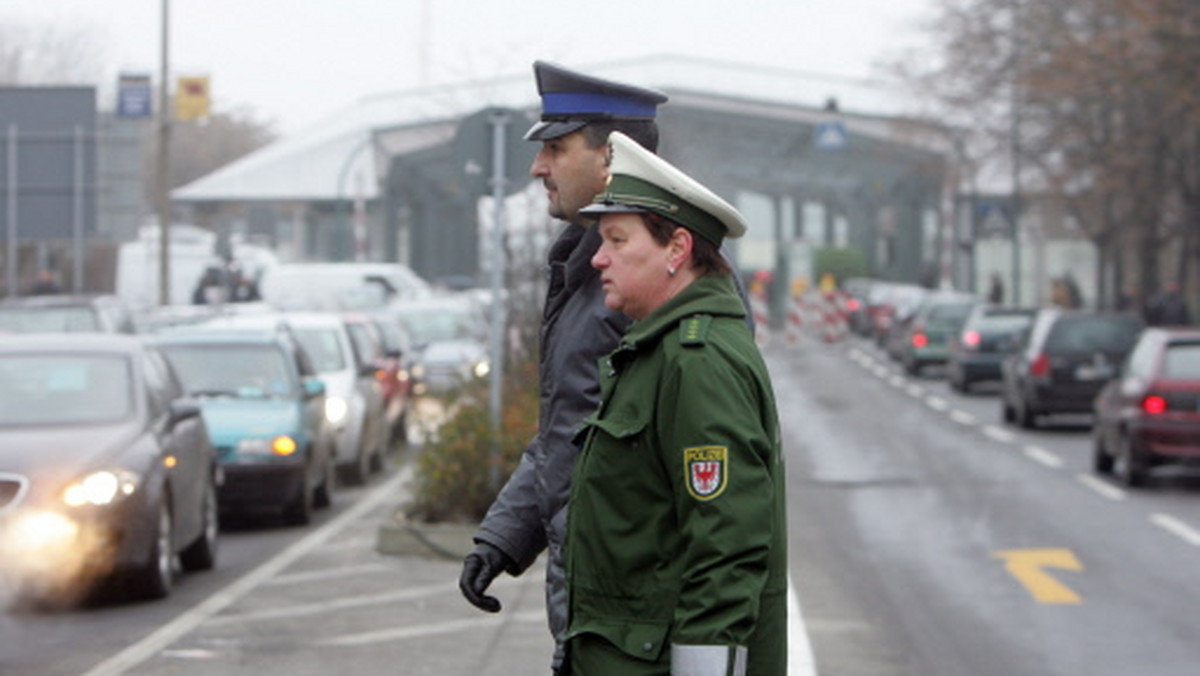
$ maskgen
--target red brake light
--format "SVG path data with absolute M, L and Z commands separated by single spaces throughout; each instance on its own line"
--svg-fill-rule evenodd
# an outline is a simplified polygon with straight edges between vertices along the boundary
M 1161 414 L 1167 411 L 1168 406 L 1165 398 L 1157 395 L 1151 395 L 1144 398 L 1142 402 L 1142 409 L 1148 414 L 1152 415 Z
M 1043 377 L 1048 375 L 1050 368 L 1049 357 L 1043 353 L 1037 356 L 1037 357 L 1030 365 L 1029 371 L 1031 376 L 1038 377 Z
M 918 348 L 922 348 L 927 346 L 928 342 L 927 336 L 923 333 L 915 333 L 912 337 L 912 343 L 914 347 Z
M 963 344 L 969 348 L 975 348 L 979 346 L 981 338 L 979 332 L 972 330 L 964 332 L 962 338 Z
M 858 311 L 860 307 L 859 301 L 854 298 L 850 298 L 847 302 L 846 306 L 848 311 L 853 312 Z

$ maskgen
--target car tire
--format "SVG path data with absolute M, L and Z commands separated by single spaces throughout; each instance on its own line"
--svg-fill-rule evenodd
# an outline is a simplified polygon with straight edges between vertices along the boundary
M 333 495 L 336 482 L 336 471 L 334 463 L 331 457 L 327 457 L 323 474 L 322 482 L 316 489 L 313 502 L 316 508 L 327 508 L 331 506 L 333 502 Z
M 1093 433 L 1093 469 L 1097 474 L 1111 475 L 1113 472 L 1114 461 L 1112 456 L 1106 450 L 1102 432 L 1097 429 Z
M 401 444 L 407 444 L 409 440 L 408 435 L 408 408 L 406 406 L 394 424 L 393 433 L 393 437 L 395 441 Z
M 164 491 L 155 514 L 155 533 L 151 541 L 145 564 L 133 572 L 131 591 L 135 597 L 147 599 L 160 599 L 168 596 L 173 586 L 175 570 L 175 559 L 171 545 L 173 538 L 173 520 L 168 505 L 169 497 Z
M 907 359 L 904 364 L 905 370 L 910 376 L 918 376 L 922 370 L 922 366 L 921 362 L 915 359 Z
M 1143 460 L 1138 456 L 1126 434 L 1122 434 L 1119 441 L 1119 446 L 1114 471 L 1123 485 L 1132 488 L 1140 487 L 1145 485 L 1147 471 Z
M 309 485 L 306 473 L 299 491 L 285 507 L 283 516 L 286 524 L 296 526 L 308 525 L 311 521 L 315 499 L 315 489 Z
M 1009 402 L 1006 397 L 1002 402 L 1002 418 L 1005 423 L 1014 423 L 1016 419 L 1015 411 Z
M 1016 421 L 1019 426 L 1025 429 L 1037 429 L 1038 425 L 1037 420 L 1037 413 L 1031 408 L 1027 402 L 1021 401 L 1015 410 Z
M 203 518 L 201 534 L 180 553 L 180 563 L 183 570 L 188 571 L 210 570 L 215 567 L 218 544 L 219 522 L 216 488 L 210 480 L 205 491 L 204 502 L 202 506 Z

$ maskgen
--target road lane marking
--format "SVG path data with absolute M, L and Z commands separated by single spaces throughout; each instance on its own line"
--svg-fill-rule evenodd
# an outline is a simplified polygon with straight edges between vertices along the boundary
M 941 398 L 931 395 L 925 399 L 926 405 L 935 410 L 940 411 L 944 411 L 948 409 L 949 405 L 947 401 Z
M 1166 530 L 1194 546 L 1200 547 L 1200 532 L 1178 519 L 1169 515 L 1160 513 L 1156 513 L 1149 518 L 1154 524 Z
M 310 571 L 279 576 L 264 583 L 264 586 L 275 586 L 300 583 L 306 583 L 337 578 L 379 573 L 380 574 L 394 572 L 396 567 L 378 563 L 340 567 L 331 569 Z
M 160 628 L 87 671 L 82 676 L 118 676 L 141 664 L 159 652 L 309 553 L 327 542 L 337 533 L 363 518 L 386 502 L 394 499 L 401 486 L 412 476 L 412 464 L 406 464 L 404 468 L 344 512 L 310 534 L 294 543 L 269 560 Z
M 914 397 L 919 398 L 924 395 L 924 388 L 919 385 L 913 384 L 909 384 L 906 391 L 910 395 Z
M 1064 463 L 1060 457 L 1038 446 L 1032 445 L 1026 445 L 1023 449 L 1026 456 L 1035 461 L 1045 466 L 1056 469 L 1062 467 Z
M 1012 443 L 1016 437 L 1011 431 L 994 425 L 989 424 L 982 427 L 982 431 L 984 435 L 1000 443 Z
M 1126 496 L 1126 492 L 1113 485 L 1094 476 L 1086 474 L 1079 474 L 1076 479 L 1088 488 L 1108 499 L 1115 500 L 1124 500 Z
M 1006 568 L 1017 580 L 1023 584 L 1036 601 L 1045 604 L 1079 604 L 1082 600 L 1076 593 L 1043 570 L 1045 568 L 1054 568 L 1077 572 L 1083 570 L 1083 566 L 1069 549 L 1047 549 L 1004 550 L 993 553 L 994 557 L 1004 559 Z
M 387 593 L 374 592 L 368 595 L 345 597 L 305 604 L 298 604 L 262 610 L 223 615 L 209 619 L 204 626 L 223 626 L 248 622 L 260 622 L 265 620 L 290 619 L 305 616 L 320 615 L 340 610 L 345 610 L 397 603 L 436 596 L 457 591 L 457 582 L 438 585 L 428 585 L 417 588 L 409 588 Z M 498 588 L 504 586 L 505 581 L 497 580 L 492 584 Z
M 977 420 L 975 416 L 965 411 L 955 409 L 950 412 L 949 417 L 955 422 L 965 425 L 972 425 L 976 424 Z
M 398 627 L 364 633 L 344 635 L 318 641 L 318 645 L 329 646 L 359 646 L 385 642 L 464 632 L 510 622 L 545 622 L 546 614 L 544 609 L 517 613 L 479 616 L 431 624 L 423 624 L 418 626 Z
M 893 387 L 898 389 L 907 386 L 907 380 L 901 376 L 894 374 L 888 378 L 888 383 Z

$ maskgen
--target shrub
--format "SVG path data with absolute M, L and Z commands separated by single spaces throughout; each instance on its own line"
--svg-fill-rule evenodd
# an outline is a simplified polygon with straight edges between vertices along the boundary
M 511 366 L 504 383 L 499 438 L 494 440 L 491 428 L 487 383 L 482 383 L 458 394 L 457 407 L 416 459 L 414 497 L 410 518 L 432 522 L 478 522 L 483 518 L 505 480 L 517 465 L 523 452 L 537 430 L 538 408 L 537 365 L 532 359 Z M 498 464 L 499 483 L 493 486 L 491 469 Z M 493 456 L 494 442 L 498 453 Z

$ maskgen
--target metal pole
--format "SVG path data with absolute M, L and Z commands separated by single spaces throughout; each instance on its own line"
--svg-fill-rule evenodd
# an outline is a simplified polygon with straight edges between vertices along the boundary
M 498 489 L 500 482 L 500 450 L 499 445 L 502 402 L 503 353 L 505 324 L 505 300 L 503 294 L 503 286 L 506 261 L 504 242 L 506 224 L 505 203 L 505 168 L 506 164 L 505 129 L 509 121 L 507 113 L 498 111 L 489 116 L 492 127 L 492 192 L 494 204 L 492 273 L 491 281 L 492 314 L 490 342 L 490 372 L 489 405 L 492 434 L 491 456 L 489 466 L 489 480 L 492 487 Z
M 18 131 L 16 123 L 9 123 L 7 133 L 7 237 L 7 249 L 6 278 L 7 296 L 14 299 L 17 295 L 18 275 L 18 243 L 17 202 L 18 198 L 17 183 L 17 173 L 18 169 L 17 156 L 17 139 Z
M 74 151 L 73 219 L 73 246 L 74 254 L 72 287 L 75 293 L 83 293 L 83 259 L 84 255 L 83 236 L 83 202 L 84 196 L 83 187 L 84 143 L 82 126 L 76 124 L 75 128 Z
M 1020 37 L 1019 0 L 1012 0 L 1013 66 L 1011 100 L 1011 156 L 1012 188 L 1012 213 L 1011 217 L 1012 233 L 1012 305 L 1017 306 L 1021 304 L 1021 266 L 1020 233 L 1021 198 L 1020 165 L 1020 102 L 1019 85 Z
M 169 0 L 162 0 L 161 53 L 160 89 L 156 199 L 160 231 L 159 254 L 159 304 L 165 306 L 170 304 L 170 263 L 169 259 L 171 216 L 169 197 L 170 183 L 169 174 L 170 114 L 168 108 L 169 102 L 168 89 L 169 67 Z

